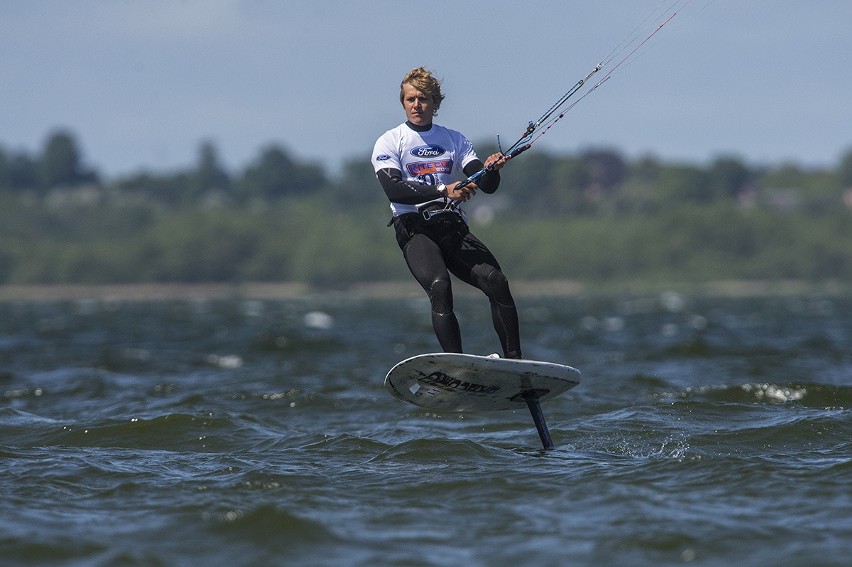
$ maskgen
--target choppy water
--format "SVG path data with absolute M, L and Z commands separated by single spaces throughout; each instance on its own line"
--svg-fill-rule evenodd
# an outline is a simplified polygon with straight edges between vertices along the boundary
M 852 550 L 852 300 L 835 298 L 703 299 L 666 294 L 656 297 L 596 299 L 520 298 L 526 357 L 569 363 L 584 372 L 580 386 L 543 406 L 557 449 L 543 452 L 528 413 L 436 414 L 398 401 L 382 389 L 383 374 L 400 358 L 436 349 L 423 300 L 345 300 L 332 295 L 292 301 L 0 303 L 0 556 L 4 565 L 649 565 L 850 565 Z M 484 354 L 498 350 L 482 298 L 458 299 L 467 350 Z

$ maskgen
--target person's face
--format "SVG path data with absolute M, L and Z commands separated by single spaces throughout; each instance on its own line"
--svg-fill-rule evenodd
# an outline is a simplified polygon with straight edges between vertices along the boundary
M 424 126 L 431 124 L 434 110 L 434 104 L 431 98 L 410 84 L 407 83 L 403 85 L 403 98 L 402 103 L 406 113 L 407 120 L 415 125 Z

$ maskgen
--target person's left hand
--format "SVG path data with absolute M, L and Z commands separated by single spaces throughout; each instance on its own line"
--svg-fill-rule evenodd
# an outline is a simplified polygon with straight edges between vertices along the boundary
M 496 171 L 497 170 L 501 169 L 506 162 L 509 158 L 500 152 L 498 152 L 489 156 L 486 159 L 484 164 L 485 168 L 490 168 Z

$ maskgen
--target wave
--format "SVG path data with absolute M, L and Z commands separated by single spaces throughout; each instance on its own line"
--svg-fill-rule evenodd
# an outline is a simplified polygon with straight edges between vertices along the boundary
M 652 394 L 652 397 L 662 400 L 692 400 L 727 403 L 750 403 L 783 404 L 794 402 L 803 406 L 842 410 L 848 409 L 852 402 L 852 386 L 815 383 L 791 383 L 747 382 L 736 385 L 710 385 L 691 387 L 676 391 L 666 391 Z
M 211 529 L 220 537 L 252 541 L 267 541 L 271 537 L 283 537 L 281 544 L 295 546 L 320 542 L 333 542 L 337 540 L 337 536 L 323 524 L 307 517 L 266 503 L 249 509 L 232 508 L 214 513 L 208 511 L 202 515 L 202 519 L 210 523 Z
M 372 458 L 369 462 L 393 462 L 426 463 L 434 462 L 445 463 L 449 460 L 457 461 L 469 459 L 479 462 L 494 455 L 494 450 L 470 439 L 423 438 L 405 441 L 387 448 Z
M 12 447 L 36 447 L 47 446 L 93 448 L 119 448 L 130 449 L 204 452 L 237 450 L 244 447 L 259 444 L 265 435 L 270 438 L 282 434 L 280 430 L 266 432 L 238 417 L 222 413 L 206 414 L 170 413 L 145 417 L 133 417 L 94 419 L 78 416 L 67 420 L 46 418 L 30 413 L 8 408 L 0 411 L 0 432 L 6 445 Z

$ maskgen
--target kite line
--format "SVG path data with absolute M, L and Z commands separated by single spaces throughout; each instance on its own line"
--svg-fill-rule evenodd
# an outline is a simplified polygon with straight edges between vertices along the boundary
M 537 120 L 529 122 L 525 131 L 507 150 L 503 151 L 498 135 L 498 147 L 501 154 L 509 160 L 514 158 L 530 148 L 542 136 L 547 132 L 580 102 L 610 79 L 613 73 L 635 59 L 643 48 L 689 4 L 692 0 L 678 0 L 674 2 L 663 0 L 628 36 L 567 91 L 543 114 Z M 458 185 L 460 187 L 474 182 L 494 167 L 489 166 L 472 175 Z M 448 207 L 457 207 L 461 202 L 455 200 L 448 202 Z M 573 97 L 581 92 L 579 98 Z M 598 78 L 599 73 L 603 74 Z

